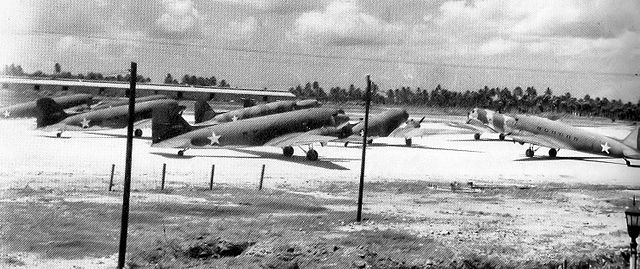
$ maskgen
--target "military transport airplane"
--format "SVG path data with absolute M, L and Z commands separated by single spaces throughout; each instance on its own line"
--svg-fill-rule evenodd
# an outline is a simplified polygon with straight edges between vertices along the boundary
M 126 128 L 128 120 L 128 105 L 119 106 L 70 115 L 65 112 L 60 105 L 50 98 L 42 98 L 36 101 L 39 112 L 37 118 L 37 128 L 47 131 L 57 131 L 57 137 L 61 136 L 62 132 L 67 131 L 85 131 L 124 128 Z M 135 110 L 135 120 L 140 124 L 142 120 L 151 118 L 153 109 L 171 104 L 177 104 L 177 101 L 170 99 L 162 99 L 136 103 Z M 137 137 L 142 136 L 142 129 L 136 129 L 134 133 Z
M 318 107 L 322 104 L 316 100 L 310 99 L 305 100 L 298 100 L 278 101 L 244 108 L 221 113 L 216 113 L 206 101 L 198 101 L 195 105 L 194 112 L 196 126 L 209 126 L 227 122 L 280 113 L 296 110 Z
M 467 122 L 463 124 L 457 123 L 449 123 L 450 126 L 471 130 L 475 132 L 474 137 L 475 140 L 479 140 L 482 133 L 499 133 L 499 139 L 504 140 L 507 134 L 509 134 L 511 130 L 509 129 L 514 120 L 513 117 L 502 114 L 491 110 L 479 108 L 473 108 L 468 114 L 468 118 Z
M 368 136 L 368 143 L 372 143 L 373 139 L 377 137 L 400 137 L 405 139 L 405 143 L 408 147 L 412 145 L 412 138 L 433 134 L 442 133 L 439 131 L 428 130 L 420 127 L 425 118 L 424 116 L 419 122 L 412 119 L 408 120 L 409 115 L 406 110 L 398 108 L 393 108 L 376 115 L 371 116 L 369 120 L 367 136 Z M 352 127 L 353 134 L 357 134 L 341 140 L 344 141 L 346 147 L 350 143 L 362 143 L 362 136 L 364 136 L 364 122 L 362 121 Z
M 640 159 L 640 153 L 638 146 L 640 143 L 640 137 L 637 126 L 625 139 L 620 140 L 590 132 L 561 122 L 535 116 L 517 115 L 514 118 L 512 133 L 507 136 L 518 142 L 531 144 L 524 154 L 528 157 L 533 157 L 535 151 L 539 149 L 534 149 L 533 145 L 550 148 L 549 153 L 549 157 L 556 157 L 557 153 L 559 149 L 567 149 L 618 158 L 623 158 L 628 166 L 631 165 L 629 159 Z
M 341 109 L 315 108 L 299 110 L 223 123 L 206 127 L 200 126 L 190 126 L 181 115 L 181 109 L 175 103 L 158 109 L 154 110 L 152 124 L 152 147 L 179 148 L 178 155 L 182 156 L 187 149 L 194 148 L 246 147 L 253 146 L 269 146 L 282 148 L 284 156 L 291 157 L 294 152 L 294 146 L 308 145 L 310 149 L 306 153 L 306 159 L 314 161 L 318 159 L 318 152 L 312 148 L 314 143 L 324 143 L 351 135 L 351 127 L 348 123 L 348 118 Z
M 11 118 L 32 117 L 36 117 L 38 113 L 36 101 L 31 102 L 23 103 L 1 108 L 0 109 L 0 118 Z M 90 94 L 75 94 L 71 95 L 56 97 L 52 98 L 57 103 L 64 109 L 86 104 L 87 105 L 91 105 L 93 98 Z

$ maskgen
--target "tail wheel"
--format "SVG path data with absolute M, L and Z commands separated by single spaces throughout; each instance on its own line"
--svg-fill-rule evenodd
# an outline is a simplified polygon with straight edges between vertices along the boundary
M 310 149 L 306 154 L 306 158 L 311 161 L 314 161 L 318 160 L 318 154 L 316 150 L 312 149 Z
M 406 140 L 405 138 L 405 142 L 406 146 L 411 147 L 412 143 L 412 139 L 411 138 L 407 138 Z
M 141 137 L 143 133 L 141 129 L 135 129 L 134 134 L 135 137 Z
M 348 141 L 344 143 L 344 147 L 347 147 L 349 143 L 349 141 Z
M 553 148 L 551 148 L 548 153 L 549 153 L 549 156 L 552 157 L 556 157 L 557 155 L 557 150 Z
M 526 156 L 529 157 L 533 157 L 534 155 L 534 151 L 531 149 L 527 149 L 525 153 Z
M 290 146 L 288 146 L 283 148 L 283 155 L 287 157 L 291 157 L 292 156 L 294 152 L 294 148 Z
M 505 139 L 505 135 L 502 133 L 500 133 L 499 136 L 499 140 L 504 140 Z
M 56 134 L 56 137 L 60 138 L 62 134 L 61 132 L 60 132 Z
M 183 156 L 184 154 L 184 150 L 179 150 L 177 154 L 179 156 Z
M 474 135 L 474 139 L 477 140 L 481 139 L 480 138 L 480 134 L 479 133 L 475 133 Z

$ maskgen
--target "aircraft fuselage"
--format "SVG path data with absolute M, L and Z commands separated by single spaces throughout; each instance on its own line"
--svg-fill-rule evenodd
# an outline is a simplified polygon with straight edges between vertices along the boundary
M 0 118 L 11 118 L 32 117 L 36 117 L 38 113 L 36 101 L 31 102 L 23 103 L 1 108 L 0 109 Z M 74 95 L 69 95 L 51 98 L 64 109 L 81 105 L 86 104 L 90 104 L 92 101 L 92 96 L 88 94 L 72 94 Z
M 386 137 L 387 136 L 402 124 L 406 122 L 408 118 L 408 114 L 405 109 L 393 108 L 395 109 L 390 109 L 379 114 L 370 117 L 368 125 L 368 136 Z M 352 130 L 354 134 L 358 134 L 362 136 L 364 128 L 364 120 L 354 126 Z
M 342 110 L 326 108 L 312 108 L 253 118 L 223 123 L 216 125 L 198 129 L 155 143 L 157 147 L 188 148 L 214 148 L 226 146 L 260 146 L 273 139 L 291 133 L 301 133 L 316 130 L 312 133 L 322 135 L 330 135 L 326 132 L 331 132 L 331 128 L 348 121 L 348 118 Z M 332 131 L 337 131 L 334 127 Z
M 564 123 L 543 118 L 531 116 L 517 115 L 515 119 L 513 135 L 530 135 L 544 137 L 548 137 L 562 142 L 573 147 L 574 150 L 612 157 L 621 158 L 627 156 L 631 156 L 630 152 L 637 152 L 636 150 L 615 139 L 587 131 Z
M 111 129 L 124 128 L 127 126 L 128 118 L 128 104 L 116 107 L 106 108 L 70 116 L 55 124 L 54 125 L 42 127 L 45 130 L 70 131 L 81 131 L 101 129 Z M 173 103 L 177 104 L 177 101 L 170 99 L 162 99 L 145 102 L 136 103 L 135 108 L 135 121 L 151 118 L 153 109 L 159 106 L 167 105 Z

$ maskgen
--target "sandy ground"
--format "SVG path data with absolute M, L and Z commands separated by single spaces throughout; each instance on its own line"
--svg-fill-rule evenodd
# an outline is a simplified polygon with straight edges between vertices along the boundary
M 583 244 L 582 249 L 570 248 L 570 253 L 580 253 L 589 249 L 616 249 L 627 245 L 624 223 L 624 207 L 640 185 L 640 168 L 627 167 L 624 161 L 562 149 L 554 160 L 546 157 L 546 149 L 540 149 L 534 159 L 523 156 L 526 146 L 497 140 L 497 134 L 484 134 L 484 141 L 474 141 L 471 134 L 448 134 L 413 139 L 413 147 L 406 148 L 402 139 L 378 138 L 367 150 L 365 212 L 382 217 L 362 224 L 338 223 L 331 229 L 337 232 L 400 230 L 422 237 L 435 238 L 444 244 L 453 245 L 465 241 L 470 249 L 483 244 L 503 245 L 519 254 L 522 259 L 544 256 L 553 257 L 563 248 Z M 131 198 L 147 202 L 178 202 L 186 204 L 197 204 L 208 200 L 187 195 L 167 195 L 147 193 L 159 187 L 163 163 L 167 165 L 167 188 L 208 187 L 211 165 L 215 165 L 215 183 L 247 189 L 255 189 L 260 176 L 262 165 L 266 165 L 264 188 L 306 194 L 321 200 L 354 198 L 359 177 L 361 146 L 336 143 L 316 147 L 320 155 L 319 162 L 306 161 L 303 151 L 297 148 L 293 158 L 282 157 L 281 149 L 264 147 L 210 150 L 188 150 L 183 157 L 176 156 L 177 150 L 151 148 L 149 139 L 135 139 L 134 144 L 132 189 L 137 191 Z M 3 194 L 0 198 L 0 207 L 7 209 L 16 203 L 35 202 L 28 196 L 16 196 L 11 190 L 32 189 L 47 189 L 72 191 L 63 201 L 119 205 L 119 197 L 111 195 L 77 195 L 76 192 L 106 190 L 112 163 L 116 165 L 114 188 L 120 191 L 123 178 L 125 145 L 124 130 L 107 131 L 94 134 L 66 132 L 61 139 L 54 134 L 34 130 L 35 119 L 0 120 L 0 188 Z M 2 255 L 15 258 L 25 264 L 4 259 L 5 264 L 15 266 L 60 268 L 113 266 L 115 256 L 69 259 L 42 258 L 37 253 L 19 252 L 3 247 Z M 631 130 L 630 125 L 596 124 L 583 128 L 622 139 Z M 423 128 L 446 129 L 445 121 L 453 117 L 442 117 L 423 124 Z M 335 212 L 349 211 L 353 205 L 348 203 L 325 205 Z M 465 189 L 453 193 L 449 186 L 456 181 Z M 487 188 L 467 188 L 467 182 Z M 145 129 L 144 136 L 148 138 L 151 130 Z

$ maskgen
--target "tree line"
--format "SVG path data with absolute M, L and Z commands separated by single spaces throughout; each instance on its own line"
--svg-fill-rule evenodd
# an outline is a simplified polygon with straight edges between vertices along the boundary
M 533 85 L 524 89 L 518 86 L 512 89 L 498 87 L 492 88 L 486 87 L 476 90 L 469 90 L 462 92 L 448 90 L 439 85 L 430 91 L 419 87 L 414 90 L 410 87 L 404 87 L 380 91 L 377 85 L 373 82 L 371 98 L 372 102 L 382 104 L 466 108 L 481 107 L 507 113 L 542 113 L 546 112 L 559 113 L 568 113 L 583 116 L 590 116 L 605 117 L 614 120 L 618 119 L 636 121 L 640 120 L 640 98 L 636 104 L 629 102 L 625 103 L 620 100 L 597 97 L 593 98 L 587 94 L 582 98 L 575 97 L 569 92 L 556 96 L 549 87 L 540 93 Z M 354 101 L 360 101 L 364 99 L 365 91 L 351 84 L 348 88 L 336 87 L 330 88 L 327 94 L 321 86 L 315 81 L 289 88 L 289 91 L 300 98 L 313 98 L 323 101 L 339 102 Z
M 227 81 L 223 79 L 219 81 L 217 79 L 215 76 L 209 78 L 203 77 L 197 77 L 193 75 L 185 74 L 182 78 L 180 83 L 177 79 L 175 79 L 169 72 L 164 80 L 164 84 L 182 84 L 202 86 L 230 87 L 230 85 Z

